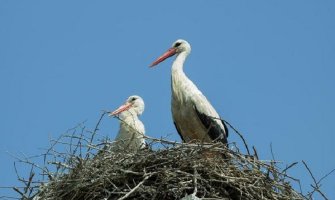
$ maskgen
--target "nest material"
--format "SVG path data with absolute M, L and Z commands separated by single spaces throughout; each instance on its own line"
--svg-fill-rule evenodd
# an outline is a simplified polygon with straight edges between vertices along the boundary
M 105 148 L 101 149 L 95 154 L 91 145 L 88 152 L 89 157 L 70 156 L 68 160 L 60 166 L 69 169 L 49 180 L 36 194 L 35 199 L 59 200 L 114 199 L 181 199 L 187 196 L 192 198 L 213 199 L 276 199 L 280 200 L 305 199 L 305 197 L 293 189 L 289 183 L 291 179 L 279 170 L 273 162 L 260 161 L 253 156 L 245 155 L 239 152 L 236 147 L 234 151 L 221 144 L 210 144 L 206 145 L 194 144 L 183 144 L 153 139 L 148 148 L 140 150 L 135 153 L 125 151 L 119 152 L 112 152 Z M 165 148 L 153 149 L 157 143 Z

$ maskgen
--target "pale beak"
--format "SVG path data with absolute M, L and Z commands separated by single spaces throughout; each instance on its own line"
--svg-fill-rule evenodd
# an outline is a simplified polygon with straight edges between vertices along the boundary
M 125 104 L 121 106 L 117 109 L 114 111 L 109 113 L 109 116 L 114 116 L 119 114 L 131 108 L 132 104 L 127 102 L 126 104 L 125 102 Z
M 149 67 L 153 67 L 166 59 L 176 54 L 177 49 L 173 47 L 169 49 L 165 52 L 165 53 L 154 61 Z

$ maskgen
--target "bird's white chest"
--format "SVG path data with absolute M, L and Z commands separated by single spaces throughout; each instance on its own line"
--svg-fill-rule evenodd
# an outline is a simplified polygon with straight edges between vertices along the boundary
M 191 81 L 182 82 L 178 80 L 174 80 L 172 77 L 172 115 L 178 129 L 180 133 L 186 142 L 188 142 L 192 140 L 196 140 L 204 142 L 211 142 L 211 140 L 207 133 L 207 129 L 203 125 L 198 117 L 194 107 L 194 96 L 202 93 L 194 85 Z
M 137 150 L 144 147 L 145 145 L 144 135 L 145 131 L 143 123 L 136 117 L 130 116 L 128 116 L 121 120 L 119 132 L 115 140 L 117 148 L 118 147 L 119 148 L 131 150 Z

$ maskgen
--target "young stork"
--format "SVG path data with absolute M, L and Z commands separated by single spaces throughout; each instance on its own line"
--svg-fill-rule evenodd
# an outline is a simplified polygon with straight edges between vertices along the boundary
M 115 143 L 113 143 L 112 150 L 119 150 L 136 151 L 140 149 L 145 147 L 145 138 L 144 140 L 145 129 L 143 123 L 139 120 L 138 116 L 142 114 L 144 110 L 144 101 L 140 96 L 134 95 L 128 98 L 124 104 L 114 111 L 109 114 L 109 116 L 114 116 L 119 115 L 120 121 L 120 127 L 117 137 L 116 135 Z
M 218 141 L 227 144 L 228 130 L 224 122 L 220 119 L 219 115 L 207 99 L 196 86 L 185 74 L 183 70 L 183 65 L 187 57 L 191 51 L 191 46 L 187 41 L 180 39 L 173 43 L 172 47 L 150 65 L 152 67 L 158 64 L 171 56 L 176 55 L 175 59 L 172 66 L 172 110 L 172 114 L 175 126 L 179 134 L 184 142 L 197 141 L 206 142 Z

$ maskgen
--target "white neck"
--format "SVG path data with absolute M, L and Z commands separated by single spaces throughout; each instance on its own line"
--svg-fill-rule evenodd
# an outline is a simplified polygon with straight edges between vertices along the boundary
M 120 118 L 123 120 L 131 119 L 136 120 L 138 119 L 138 113 L 134 110 L 136 109 L 132 109 L 132 108 L 128 110 L 123 112 L 120 114 Z
M 196 86 L 194 84 L 186 75 L 183 70 L 183 65 L 189 53 L 185 52 L 180 52 L 182 53 L 178 54 L 172 66 L 172 84 L 171 82 L 172 90 L 172 95 L 173 99 L 177 99 L 181 102 L 188 98 L 193 93 L 191 92 L 196 91 L 198 90 Z
M 189 54 L 185 52 L 181 52 L 180 55 L 179 53 L 173 63 L 172 68 L 172 74 L 174 73 L 183 72 L 183 66 L 186 59 L 188 55 Z

